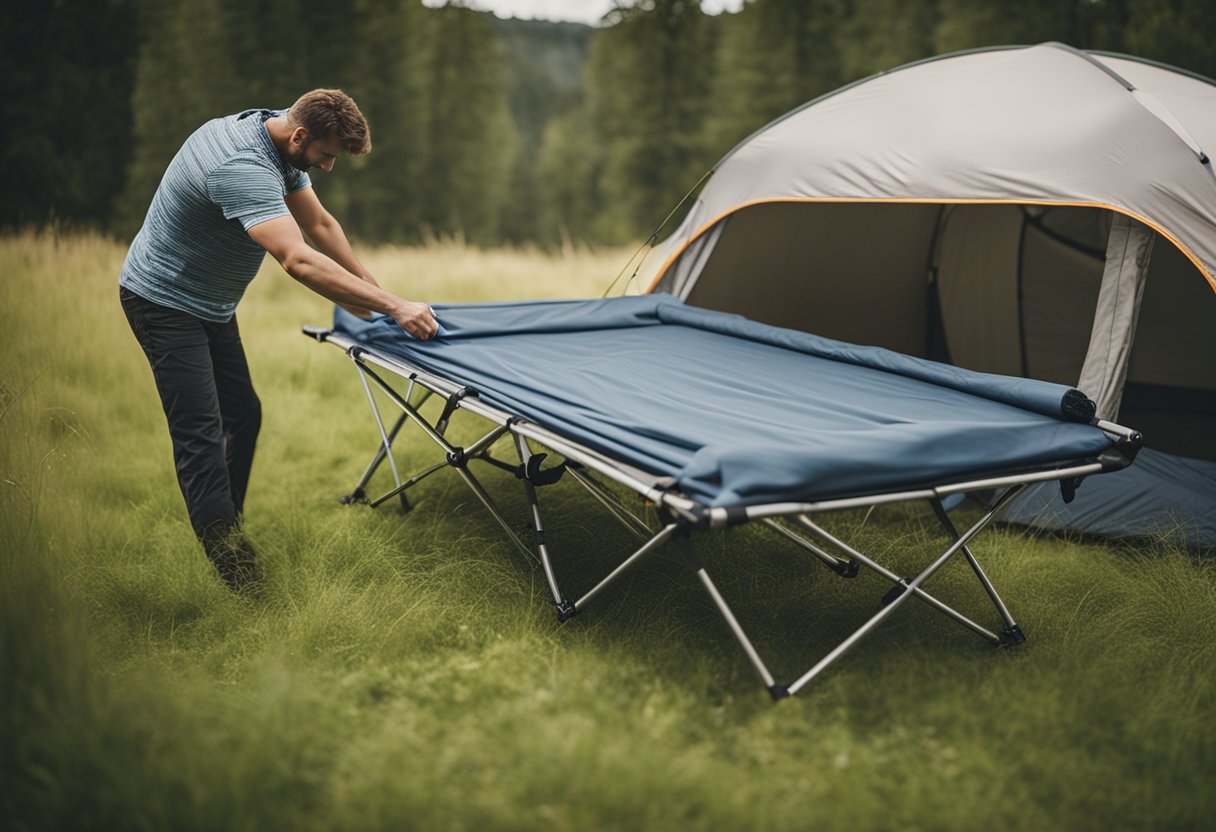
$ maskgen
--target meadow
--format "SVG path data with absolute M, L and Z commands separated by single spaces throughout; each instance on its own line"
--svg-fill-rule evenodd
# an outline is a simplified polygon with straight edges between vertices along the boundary
M 1021 648 L 997 650 L 922 605 L 909 604 L 801 695 L 773 705 L 695 580 L 670 552 L 656 554 L 576 619 L 557 625 L 538 563 L 521 557 L 458 479 L 443 471 L 415 489 L 413 512 L 339 504 L 365 466 L 377 436 L 356 375 L 338 351 L 300 336 L 301 323 L 327 323 L 331 308 L 269 263 L 253 284 L 238 316 L 265 414 L 247 509 L 247 529 L 264 557 L 264 595 L 238 598 L 223 588 L 189 531 L 151 374 L 118 306 L 116 278 L 125 249 L 89 234 L 28 233 L 0 237 L 0 706 L 0 827 L 16 830 L 115 829 L 673 829 L 972 830 L 1201 829 L 1216 823 L 1216 566 L 1163 543 L 1116 545 L 997 527 L 981 536 L 975 550 L 1030 639 Z M 739 529 L 707 537 L 701 553 L 739 616 L 786 679 L 798 674 L 873 610 L 887 586 L 871 576 L 844 582 L 765 530 Z M 364 259 L 386 286 L 408 297 L 433 301 L 600 295 L 630 252 L 476 250 L 451 241 L 423 247 L 371 249 Z M 542 491 L 550 542 L 575 592 L 631 548 L 632 540 L 568 481 Z M 889 564 L 913 566 L 940 548 L 930 511 L 901 507 L 827 517 L 827 525 Z M 991 613 L 964 564 L 952 563 L 926 587 L 978 617 Z M 416 432 L 400 441 L 405 455 L 430 462 L 431 444 Z M 502 504 L 523 520 L 522 497 Z

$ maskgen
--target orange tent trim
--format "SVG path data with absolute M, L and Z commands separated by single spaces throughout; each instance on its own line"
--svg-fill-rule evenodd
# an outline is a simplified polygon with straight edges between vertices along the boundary
M 1001 204 L 1088 207 L 1103 208 L 1132 218 L 1148 226 L 1175 245 L 1202 274 L 1212 289 L 1216 293 L 1216 275 L 1209 273 L 1197 256 L 1169 232 L 1149 219 L 1121 207 L 1099 202 L 1067 201 L 1041 201 L 1029 200 L 944 198 L 932 199 L 910 198 L 876 198 L 862 199 L 838 197 L 783 197 L 777 198 L 749 200 L 721 213 L 703 225 L 666 259 L 647 288 L 645 293 L 651 293 L 674 262 L 690 245 L 721 220 L 732 214 L 754 205 L 782 203 L 876 203 L 899 204 Z

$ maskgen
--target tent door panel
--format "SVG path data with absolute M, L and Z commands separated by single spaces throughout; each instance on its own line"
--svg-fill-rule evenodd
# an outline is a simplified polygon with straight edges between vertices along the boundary
M 935 205 L 775 203 L 750 206 L 731 216 L 687 299 L 691 305 L 738 313 L 755 320 L 861 344 L 882 346 L 916 356 L 926 355 L 926 298 L 929 252 L 940 207 Z

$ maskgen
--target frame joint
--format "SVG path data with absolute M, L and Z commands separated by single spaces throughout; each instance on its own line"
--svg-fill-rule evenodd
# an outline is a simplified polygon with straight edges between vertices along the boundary
M 1014 624 L 1001 630 L 1000 637 L 1001 646 L 1012 647 L 1025 643 L 1026 637 L 1019 625 Z
M 451 416 L 463 399 L 471 397 L 476 398 L 478 394 L 476 390 L 468 386 L 463 386 L 447 397 L 445 405 L 437 424 L 446 426 Z
M 768 687 L 768 691 L 773 701 L 777 702 L 792 695 L 787 685 L 781 684 L 774 684 Z

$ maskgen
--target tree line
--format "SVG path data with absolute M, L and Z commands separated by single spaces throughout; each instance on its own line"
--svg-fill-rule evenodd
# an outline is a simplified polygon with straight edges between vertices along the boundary
M 414 0 L 180 0 L 57 0 L 34 4 L 7 1 L 0 59 L 10 90 L 0 100 L 0 127 L 8 168 L 0 187 L 0 226 L 56 224 L 98 228 L 124 238 L 134 234 L 167 162 L 190 132 L 208 118 L 258 106 L 287 106 L 301 91 L 319 86 L 344 88 L 359 102 L 372 124 L 374 151 L 314 180 L 323 199 L 353 235 L 367 242 L 416 242 L 429 236 L 459 235 L 474 243 L 618 243 L 645 238 L 711 166 L 738 141 L 790 108 L 850 81 L 936 53 L 995 44 L 1059 40 L 1079 47 L 1129 52 L 1216 77 L 1216 4 L 1203 0 L 754 0 L 737 13 L 709 16 L 695 0 L 621 0 L 598 28 L 499 20 L 455 2 L 435 9 Z

